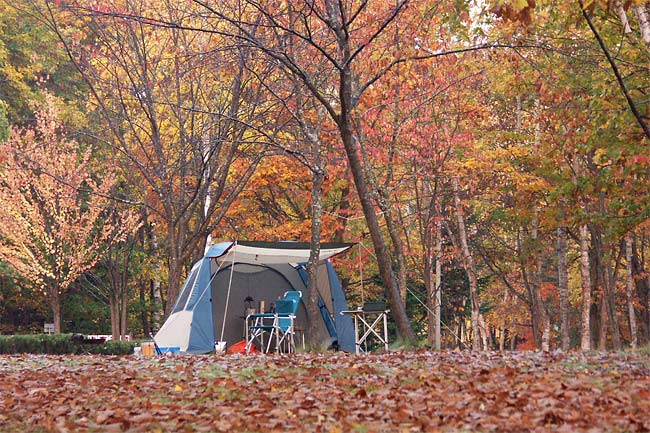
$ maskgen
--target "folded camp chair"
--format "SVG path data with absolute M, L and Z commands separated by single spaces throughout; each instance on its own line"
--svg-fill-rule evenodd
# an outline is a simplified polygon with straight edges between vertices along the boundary
M 249 353 L 252 349 L 254 342 L 257 340 L 261 349 L 264 353 L 268 353 L 273 345 L 277 353 L 295 353 L 295 334 L 294 321 L 300 304 L 301 292 L 297 291 L 286 292 L 284 299 L 275 302 L 275 313 L 256 314 L 252 314 L 247 317 L 247 337 L 246 352 Z M 264 343 L 265 337 L 269 339 Z

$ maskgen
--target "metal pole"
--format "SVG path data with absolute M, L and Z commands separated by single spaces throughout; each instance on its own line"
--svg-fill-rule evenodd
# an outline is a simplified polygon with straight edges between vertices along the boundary
M 388 351 L 388 342 L 387 323 L 387 316 L 386 312 L 384 312 L 382 313 L 383 317 L 384 335 L 384 343 L 385 351 Z
M 358 328 L 358 319 L 357 314 L 359 313 L 354 313 L 354 317 L 355 335 L 355 353 L 358 354 L 360 353 L 359 331 Z

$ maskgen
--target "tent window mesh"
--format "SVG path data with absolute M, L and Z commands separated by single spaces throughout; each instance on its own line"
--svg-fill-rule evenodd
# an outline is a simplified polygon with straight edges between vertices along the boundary
M 204 287 L 210 283 L 205 281 L 206 277 L 203 278 L 200 278 L 193 290 L 190 290 L 191 294 L 187 303 L 187 307 L 185 309 L 189 311 L 193 310 L 195 305 L 204 293 L 204 292 L 209 294 L 209 288 Z M 194 286 L 194 279 L 192 282 Z M 199 272 L 196 273 L 198 276 Z
M 199 273 L 197 268 L 196 271 L 192 272 L 186 283 L 183 287 L 181 294 L 172 312 L 173 313 L 183 310 L 188 298 L 193 290 L 195 280 Z

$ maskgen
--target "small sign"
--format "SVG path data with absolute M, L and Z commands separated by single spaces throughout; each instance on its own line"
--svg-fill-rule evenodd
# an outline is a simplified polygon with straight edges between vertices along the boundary
M 44 332 L 48 334 L 53 334 L 54 332 L 54 324 L 52 323 L 45 323 L 44 326 Z

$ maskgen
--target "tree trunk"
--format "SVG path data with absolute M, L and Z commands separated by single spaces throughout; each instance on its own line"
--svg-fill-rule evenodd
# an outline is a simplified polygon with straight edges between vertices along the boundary
M 127 330 L 127 312 L 129 296 L 128 284 L 129 280 L 129 271 L 131 255 L 135 240 L 134 238 L 129 238 L 126 242 L 122 242 L 114 246 L 109 247 L 107 254 L 107 263 L 110 292 L 111 322 L 112 336 L 115 341 L 121 341 L 126 334 Z
M 120 328 L 119 333 L 120 331 L 120 339 L 122 342 L 125 338 L 128 332 L 128 297 L 129 299 L 128 292 L 128 288 L 125 281 L 124 283 L 121 302 Z
M 49 297 L 50 305 L 53 316 L 54 333 L 57 334 L 61 333 L 62 330 L 61 325 L 61 310 L 60 297 L 58 292 L 58 288 L 51 288 L 50 290 L 51 292 Z
M 638 344 L 637 325 L 636 316 L 634 306 L 634 280 L 632 260 L 633 241 L 632 237 L 629 233 L 625 238 L 626 258 L 626 288 L 629 326 L 630 330 L 630 344 L 632 349 L 636 349 Z
M 150 327 L 157 330 L 162 325 L 162 321 L 164 310 L 162 299 L 161 284 L 159 278 L 154 278 L 150 280 L 150 290 L 151 300 L 153 304 L 153 312 L 151 320 Z M 153 257 L 157 257 L 157 255 L 159 248 L 157 236 L 153 229 L 151 223 L 146 222 L 146 218 L 144 226 L 147 238 L 150 244 L 150 253 Z
M 479 313 L 478 317 L 480 337 L 483 350 L 488 350 L 491 345 L 491 336 L 489 328 L 482 313 Z
M 392 210 L 388 207 L 388 201 L 386 200 L 385 206 L 380 206 L 380 209 L 383 209 L 384 220 L 386 223 L 386 227 L 393 246 L 393 255 L 395 259 L 397 269 L 396 276 L 400 291 L 400 298 L 405 308 L 407 297 L 407 268 L 403 242 L 400 236 L 399 229 L 395 223 Z
M 583 224 L 580 228 L 579 239 L 580 237 L 580 265 L 582 292 L 581 311 L 581 351 L 587 351 L 591 350 L 591 338 L 590 319 L 592 288 L 590 272 L 589 241 L 589 231 L 587 225 Z
M 620 262 L 620 254 L 615 266 L 613 263 L 612 254 L 612 250 L 610 246 L 602 243 L 602 233 L 598 227 L 596 228 L 595 255 L 595 259 L 596 273 L 601 283 L 605 304 L 608 324 L 611 329 L 612 345 L 614 350 L 621 350 L 620 328 L 618 318 L 616 314 L 616 303 L 615 299 L 616 277 L 617 269 Z
M 162 296 L 162 286 L 159 280 L 157 278 L 150 281 L 150 288 L 151 290 L 150 295 L 153 302 L 153 312 L 150 327 L 156 330 L 159 329 L 163 322 L 164 306 Z
M 211 195 L 212 191 L 211 183 L 210 154 L 212 150 L 210 144 L 211 140 L 208 132 L 204 130 L 204 134 L 201 141 L 204 168 L 203 175 L 203 181 L 206 186 L 205 189 L 203 201 L 203 217 L 207 220 L 210 216 L 210 212 L 212 199 Z M 206 235 L 204 254 L 212 243 L 212 233 L 210 232 Z
M 646 4 L 641 4 L 633 6 L 633 8 L 638 20 L 641 33 L 642 39 L 646 44 L 650 44 L 650 19 L 647 12 L 646 8 Z
M 441 293 L 442 271 L 441 267 L 442 257 L 442 237 L 441 222 L 439 221 L 436 225 L 436 258 L 435 265 L 436 269 L 435 278 L 435 339 L 434 343 L 436 350 L 441 350 Z
M 119 340 L 120 336 L 121 322 L 120 324 L 121 316 L 120 311 L 121 301 L 119 279 L 118 280 L 119 271 L 117 268 L 119 263 L 115 259 L 114 253 L 117 250 L 111 247 L 108 251 L 108 258 L 107 262 L 109 285 L 110 291 L 109 302 L 111 313 L 111 322 L 112 338 L 115 342 Z
M 506 340 L 510 331 L 508 327 L 512 323 L 508 323 L 507 315 L 503 315 L 505 316 L 500 317 L 501 335 L 500 350 L 505 350 Z M 511 303 L 512 295 L 508 289 L 503 292 L 502 305 L 508 305 Z
M 649 274 L 646 278 L 646 286 L 648 290 L 646 293 L 647 294 L 646 303 L 647 301 L 646 312 L 648 316 L 648 340 L 650 340 L 650 276 Z
M 308 278 L 308 296 L 306 300 L 306 307 L 307 315 L 309 319 L 307 331 L 307 342 L 321 341 L 318 326 L 320 312 L 318 306 L 318 299 L 319 295 L 317 278 L 320 252 L 321 229 L 322 223 L 322 188 L 324 181 L 325 175 L 323 170 L 320 166 L 320 149 L 316 149 L 316 143 L 313 147 L 315 155 L 315 166 L 312 170 L 312 186 L 311 197 L 312 201 L 311 218 L 311 234 L 310 255 L 309 262 L 307 266 Z
M 465 345 L 466 339 L 466 331 L 465 320 L 464 315 L 461 315 L 458 320 L 459 320 L 458 330 L 457 347 L 458 349 L 462 349 Z
M 569 319 L 568 315 L 569 311 L 568 267 L 567 238 L 567 228 L 562 226 L 557 228 L 557 255 L 558 279 L 560 308 L 561 330 L 561 349 L 566 352 L 570 347 L 569 324 Z
M 119 322 L 120 316 L 118 312 L 117 302 L 116 295 L 112 292 L 109 296 L 109 307 L 111 319 L 111 329 L 112 339 L 115 341 L 119 340 L 120 331 Z
M 543 329 L 542 338 L 541 349 L 546 352 L 550 351 L 551 347 L 551 338 L 550 319 L 548 314 L 544 314 L 543 318 Z
M 633 237 L 632 250 L 632 267 L 633 281 L 635 289 L 634 292 L 640 306 L 642 306 L 639 317 L 637 315 L 637 332 L 639 335 L 639 343 L 642 341 L 649 341 L 650 333 L 650 304 L 650 277 L 644 278 L 641 276 L 646 275 L 644 268 L 645 234 L 639 237 L 639 242 L 636 241 L 636 236 Z
M 392 244 L 397 270 L 398 281 L 400 286 L 400 295 L 405 307 L 407 303 L 408 289 L 408 282 L 406 261 L 404 243 L 400 235 L 400 230 L 396 225 L 405 228 L 400 208 L 396 207 L 395 212 L 401 220 L 399 221 L 393 217 L 393 210 L 390 206 L 390 183 L 394 181 L 394 166 L 393 162 L 398 140 L 400 125 L 400 103 L 402 99 L 400 81 L 395 79 L 394 86 L 393 113 L 391 139 L 392 146 L 390 147 L 387 167 L 389 173 L 386 177 L 383 187 L 379 190 L 380 202 L 384 201 L 385 209 L 382 209 L 387 228 Z M 396 31 L 394 39 L 394 45 L 395 49 L 400 50 L 400 42 Z M 397 65 L 395 72 L 400 76 L 400 65 Z M 408 235 L 405 231 L 405 239 L 408 244 Z
M 427 334 L 428 342 L 435 347 L 436 337 L 436 317 L 435 313 L 436 303 L 435 276 L 435 262 L 434 253 L 430 245 L 425 247 L 424 258 L 424 282 L 427 294 L 426 298 L 427 312 Z
M 624 34 L 627 34 L 632 32 L 626 12 L 621 1 L 617 0 L 614 4 L 615 10 L 618 17 L 621 22 L 622 25 L 624 30 Z
M 148 335 L 151 331 L 148 311 L 146 298 L 147 288 L 146 282 L 138 282 L 139 291 L 140 309 L 141 307 L 140 318 L 144 335 Z M 149 281 L 151 284 L 152 282 L 150 279 Z
M 429 342 L 433 345 L 436 350 L 440 350 L 441 346 L 441 263 L 440 257 L 442 245 L 441 232 L 441 222 L 435 223 L 435 247 L 432 252 L 430 245 L 426 248 L 425 257 L 425 284 L 427 292 L 427 306 L 428 312 L 427 316 L 428 322 L 428 336 Z
M 598 308 L 599 314 L 599 323 L 598 346 L 598 350 L 603 351 L 607 350 L 607 333 L 608 323 L 607 304 L 606 297 L 603 292 L 600 299 Z
M 371 169 L 372 165 L 366 150 L 361 141 L 358 141 L 360 151 L 363 165 L 366 169 L 364 175 L 371 189 L 377 205 L 385 223 L 386 230 L 390 239 L 394 272 L 400 292 L 400 297 L 405 307 L 406 304 L 408 290 L 407 283 L 407 269 L 404 244 L 400 235 L 405 226 L 401 223 L 401 214 L 399 209 L 393 210 L 391 207 L 391 189 L 390 185 L 393 178 L 393 158 L 389 155 L 395 151 L 391 148 L 386 164 L 387 172 L 385 182 L 381 184 L 377 181 Z M 396 138 L 394 133 L 393 140 Z
M 345 217 L 349 215 L 350 205 L 350 181 L 348 180 L 343 188 L 341 192 L 341 198 L 338 204 L 338 212 L 341 216 L 334 233 L 333 238 L 333 242 L 340 243 L 344 242 L 345 240 L 344 236 L 348 225 L 348 218 Z
M 364 175 L 358 144 L 353 134 L 351 126 L 352 78 L 349 66 L 341 71 L 340 89 L 341 103 L 341 112 L 338 118 L 338 126 L 346 154 L 366 221 L 376 256 L 380 275 L 385 286 L 390 304 L 392 317 L 395 321 L 400 336 L 407 340 L 415 340 L 415 335 L 412 329 L 400 296 L 400 288 L 392 266 L 391 256 L 385 241 Z
M 380 276 L 386 289 L 391 309 L 391 314 L 394 319 L 398 332 L 402 338 L 412 341 L 415 337 L 400 296 L 400 286 L 392 265 L 392 259 L 379 223 L 368 185 L 365 176 L 359 143 L 353 133 L 352 124 L 352 112 L 356 103 L 353 97 L 354 80 L 351 63 L 353 58 L 350 42 L 349 25 L 342 13 L 341 4 L 331 0 L 325 4 L 331 28 L 336 34 L 338 47 L 339 65 L 338 93 L 340 106 L 339 113 L 333 115 L 344 147 L 359 199 L 373 244 Z
M 615 281 L 610 278 L 610 280 L 607 284 L 606 298 L 607 306 L 608 319 L 612 334 L 612 342 L 614 350 L 621 350 L 622 346 L 621 338 L 620 325 L 618 317 L 616 313 L 616 305 L 615 294 L 616 290 Z M 608 272 L 611 268 L 611 264 L 608 264 Z
M 535 205 L 535 217 L 532 222 L 531 239 L 533 243 L 534 249 L 532 253 L 533 257 L 532 270 L 532 279 L 530 286 L 533 314 L 532 321 L 534 325 L 534 333 L 536 329 L 538 334 L 534 337 L 538 348 L 544 351 L 550 351 L 550 322 L 542 296 L 541 292 L 542 278 L 542 259 L 541 250 L 539 246 L 539 217 L 538 219 L 539 210 Z
M 469 279 L 470 292 L 471 312 L 472 340 L 472 350 L 481 350 L 481 334 L 479 321 L 480 307 L 480 302 L 478 294 L 478 280 L 474 260 L 468 245 L 466 229 L 459 192 L 458 178 L 453 176 L 453 189 L 456 217 L 463 262 L 464 267 Z
M 176 248 L 170 248 L 169 255 L 170 253 L 169 262 L 168 277 L 166 295 L 166 299 L 163 300 L 165 316 L 169 316 L 178 298 L 180 290 L 181 280 L 182 264 L 178 252 Z M 173 237 L 173 232 L 169 234 Z

